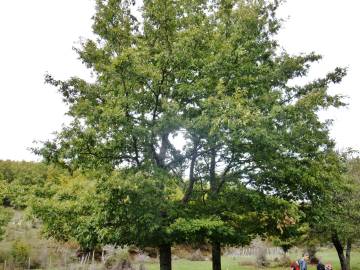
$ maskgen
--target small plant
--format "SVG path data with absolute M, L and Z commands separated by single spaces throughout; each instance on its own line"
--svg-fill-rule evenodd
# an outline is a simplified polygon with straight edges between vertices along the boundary
M 13 262 L 16 266 L 24 267 L 24 268 L 28 266 L 29 262 L 30 252 L 30 248 L 27 244 L 20 240 L 16 240 L 13 244 L 10 251 L 10 255 Z

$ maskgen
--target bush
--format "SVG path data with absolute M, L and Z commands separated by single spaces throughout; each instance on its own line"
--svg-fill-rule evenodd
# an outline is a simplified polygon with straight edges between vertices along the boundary
M 2 250 L 0 250 L 0 263 L 4 263 L 4 262 L 9 260 L 9 254 L 6 252 Z
M 8 223 L 12 217 L 13 213 L 13 212 L 8 209 L 4 208 L 0 206 L 0 241 L 1 241 L 3 236 L 5 232 L 5 227 Z
M 30 254 L 30 246 L 25 243 L 19 240 L 16 240 L 13 244 L 10 251 L 10 255 L 13 262 L 16 266 L 25 267 L 23 268 L 28 267 L 29 260 Z
M 130 256 L 127 250 L 120 250 L 117 253 L 109 257 L 105 262 L 105 267 L 106 269 L 119 270 L 124 270 L 133 269 L 132 267 L 131 260 Z

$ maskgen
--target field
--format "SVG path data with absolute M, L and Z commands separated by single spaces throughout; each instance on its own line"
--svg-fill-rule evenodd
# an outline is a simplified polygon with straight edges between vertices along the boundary
M 62 245 L 53 241 L 44 239 L 40 233 L 40 226 L 32 223 L 31 221 L 27 220 L 23 212 L 19 211 L 15 211 L 12 220 L 7 227 L 5 238 L 0 244 L 0 269 L 9 269 L 4 263 L 7 257 L 2 257 L 7 252 L 9 253 L 15 241 L 19 241 L 28 247 L 31 259 L 32 269 L 47 269 L 60 270 L 69 269 L 86 270 L 90 269 L 95 270 L 106 269 L 103 263 L 96 262 L 92 264 L 80 264 L 79 259 L 75 255 L 76 246 Z M 227 255 L 222 257 L 222 262 L 223 270 L 251 270 L 258 269 L 255 265 L 255 256 L 231 256 Z M 173 259 L 173 270 L 211 270 L 211 261 L 192 261 L 184 259 Z M 332 263 L 335 270 L 340 269 L 338 258 L 334 249 L 321 249 L 318 255 L 324 263 Z M 352 270 L 360 270 L 360 250 L 354 250 L 352 253 Z M 268 269 L 278 270 L 289 269 L 289 267 L 279 267 L 275 260 L 276 256 L 272 256 L 268 258 L 272 265 Z M 159 270 L 159 265 L 157 260 L 145 263 L 146 270 Z M 289 256 L 293 259 L 300 257 L 300 249 L 291 252 Z M 310 266 L 308 270 L 315 270 L 315 266 Z M 23 269 L 29 267 L 19 267 L 16 269 Z M 25 258 L 26 265 L 28 258 Z M 135 264 L 138 270 L 139 265 Z
M 232 257 L 223 257 L 222 264 L 223 270 L 252 270 L 257 268 L 253 265 L 255 261 L 255 257 L 244 257 L 240 258 Z M 206 261 L 198 262 L 185 260 L 173 260 L 173 270 L 211 270 L 211 261 Z M 330 262 L 334 266 L 334 270 L 340 269 L 339 261 L 335 250 L 331 249 L 327 249 L 319 251 L 318 256 L 321 257 L 324 263 Z M 352 270 L 360 270 L 360 251 L 356 251 L 352 253 Z M 158 264 L 146 264 L 147 270 L 158 270 L 159 268 Z M 283 269 L 289 269 L 289 267 L 280 267 L 272 266 L 268 269 L 278 270 Z M 293 253 L 289 255 L 295 260 L 300 254 Z M 311 266 L 307 269 L 311 270 L 315 270 L 317 268 L 315 266 Z

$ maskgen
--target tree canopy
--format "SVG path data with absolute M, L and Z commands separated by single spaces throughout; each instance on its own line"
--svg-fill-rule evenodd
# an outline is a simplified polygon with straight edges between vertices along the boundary
M 360 159 L 344 157 L 342 171 L 342 175 L 333 183 L 337 184 L 327 191 L 324 199 L 315 204 L 308 214 L 311 227 L 314 235 L 321 239 L 332 242 L 337 251 L 342 270 L 350 270 L 351 249 L 354 243 L 359 240 L 360 230 L 358 225 L 360 220 L 360 204 L 359 200 L 360 194 Z
M 120 0 L 97 0 L 93 28 L 96 39 L 84 41 L 81 47 L 76 50 L 82 62 L 93 72 L 95 82 L 88 82 L 75 76 L 65 81 L 57 80 L 51 75 L 46 75 L 46 82 L 57 87 L 68 107 L 68 114 L 73 120 L 59 132 L 54 140 L 45 142 L 35 151 L 42 155 L 45 161 L 59 163 L 74 172 L 77 168 L 104 172 L 98 187 L 106 191 L 107 213 L 128 211 L 124 206 L 137 208 L 137 212 L 129 211 L 124 219 L 118 220 L 118 229 L 112 232 L 112 243 L 124 239 L 131 243 L 137 236 L 145 243 L 156 238 L 160 249 L 160 270 L 171 269 L 171 244 L 177 241 L 166 233 L 186 218 L 181 213 L 186 213 L 191 228 L 200 222 L 209 232 L 221 224 L 222 236 L 217 238 L 215 232 L 207 235 L 213 246 L 213 269 L 220 269 L 220 246 L 228 243 L 224 236 L 237 227 L 238 215 L 242 214 L 244 202 L 237 200 L 241 205 L 232 207 L 228 200 L 244 194 L 264 194 L 271 200 L 287 201 L 316 200 L 329 185 L 338 162 L 333 150 L 333 144 L 328 135 L 328 122 L 321 121 L 318 116 L 319 110 L 343 105 L 340 96 L 328 94 L 327 88 L 332 83 L 339 83 L 347 71 L 339 67 L 324 77 L 301 85 L 294 85 L 293 79 L 306 76 L 312 63 L 322 59 L 317 53 L 290 55 L 283 50 L 275 39 L 282 22 L 275 16 L 279 1 L 215 0 L 144 0 L 139 12 L 134 11 L 134 1 Z M 204 216 L 192 215 L 193 205 L 202 205 Z M 119 175 L 116 183 L 110 175 L 119 170 L 129 171 Z M 111 224 L 105 223 L 104 230 L 111 228 Z M 245 211 L 257 211 L 255 207 Z

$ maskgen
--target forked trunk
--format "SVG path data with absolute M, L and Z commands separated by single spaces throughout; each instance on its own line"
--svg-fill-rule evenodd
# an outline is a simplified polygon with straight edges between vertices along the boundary
M 171 252 L 171 245 L 169 244 L 164 244 L 159 246 L 160 260 L 160 270 L 170 270 L 172 269 Z
M 221 246 L 219 242 L 213 242 L 212 245 L 212 270 L 221 270 Z

